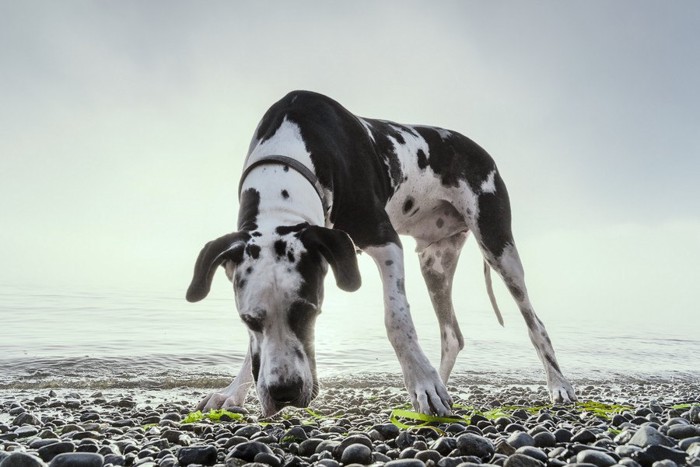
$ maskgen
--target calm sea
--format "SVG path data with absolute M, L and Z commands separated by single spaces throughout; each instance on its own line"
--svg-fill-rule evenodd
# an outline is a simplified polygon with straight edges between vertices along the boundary
M 0 287 L 0 389 L 25 388 L 98 388 L 131 387 L 163 388 L 192 387 L 208 388 L 226 385 L 239 369 L 247 344 L 247 335 L 235 311 L 232 297 L 214 297 L 193 305 L 180 296 L 163 296 L 142 293 L 108 294 L 53 292 Z M 700 343 L 697 326 L 671 326 L 667 329 L 633 327 L 614 323 L 585 324 L 570 320 L 566 322 L 546 322 L 563 369 L 574 380 L 601 381 L 613 379 L 697 380 L 700 372 Z M 399 373 L 399 365 L 385 335 L 380 299 L 364 308 L 350 300 L 327 301 L 317 323 L 316 338 L 318 369 L 320 377 L 353 377 L 360 374 Z M 522 319 L 512 313 L 506 317 L 506 328 L 500 328 L 491 310 L 472 310 L 458 314 L 467 345 L 458 360 L 454 373 L 478 381 L 544 382 L 544 375 L 527 335 Z M 413 312 L 422 345 L 435 365 L 439 363 L 439 336 L 434 315 L 427 310 L 419 311 Z

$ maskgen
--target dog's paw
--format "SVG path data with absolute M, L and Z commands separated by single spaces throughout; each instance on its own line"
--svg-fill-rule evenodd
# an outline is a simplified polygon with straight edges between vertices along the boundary
M 238 413 L 243 409 L 243 401 L 238 400 L 239 398 L 223 392 L 214 392 L 203 399 L 197 406 L 197 410 L 204 412 L 207 412 L 211 410 L 225 409 L 229 410 L 235 408 Z
M 577 398 L 573 386 L 566 380 L 561 380 L 561 381 L 550 383 L 549 388 L 550 396 L 552 403 L 567 404 L 571 404 L 576 402 Z
M 406 380 L 406 384 L 414 409 L 418 412 L 430 415 L 447 416 L 451 414 L 452 400 L 448 393 L 444 384 L 436 371 L 432 368 L 421 378 L 412 378 Z

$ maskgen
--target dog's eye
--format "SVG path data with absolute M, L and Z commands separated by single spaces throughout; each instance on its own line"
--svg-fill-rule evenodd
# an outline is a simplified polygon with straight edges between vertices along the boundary
M 263 319 L 250 315 L 242 315 L 241 318 L 242 320 L 251 331 L 259 333 L 263 332 Z

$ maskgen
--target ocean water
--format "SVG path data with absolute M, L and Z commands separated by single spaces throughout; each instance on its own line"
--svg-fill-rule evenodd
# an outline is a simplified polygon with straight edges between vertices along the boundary
M 214 388 L 228 384 L 242 362 L 247 344 L 247 334 L 236 313 L 232 297 L 213 297 L 197 304 L 188 304 L 181 295 L 138 293 L 98 293 L 54 291 L 0 287 L 0 389 L 29 388 L 115 388 L 124 387 L 169 388 L 183 387 Z M 596 325 L 570 319 L 546 323 L 555 347 L 560 365 L 566 375 L 575 381 L 644 380 L 698 380 L 700 372 L 700 343 L 696 326 L 643 327 L 610 322 Z M 400 368 L 384 330 L 381 300 L 378 296 L 375 303 L 362 306 L 350 298 L 327 300 L 317 323 L 316 342 L 318 373 L 321 378 L 339 377 L 351 379 L 363 374 L 400 374 Z M 466 311 L 458 315 L 466 343 L 453 372 L 463 380 L 492 382 L 499 381 L 539 384 L 544 383 L 544 373 L 529 339 L 522 319 L 512 314 L 506 317 L 506 328 L 499 327 L 491 309 Z M 439 336 L 435 317 L 429 309 L 417 312 L 414 306 L 413 314 L 421 344 L 434 365 L 439 365 Z

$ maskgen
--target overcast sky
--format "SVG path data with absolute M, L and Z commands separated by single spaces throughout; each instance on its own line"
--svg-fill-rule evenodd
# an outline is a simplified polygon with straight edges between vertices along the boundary
M 136 290 L 184 297 L 196 256 L 204 242 L 235 229 L 238 178 L 251 135 L 266 109 L 293 88 L 327 93 L 356 114 L 404 122 L 440 125 L 466 134 L 492 153 L 509 188 L 514 212 L 514 227 L 535 308 L 541 316 L 594 316 L 698 324 L 700 231 L 700 3 L 647 1 L 429 2 L 389 1 L 247 2 L 99 1 L 43 2 L 0 0 L 0 285 L 73 290 Z M 471 240 L 461 263 L 457 302 L 465 308 L 488 308 L 477 249 Z M 358 303 L 381 302 L 372 263 L 362 258 L 365 286 L 357 295 Z M 416 261 L 408 264 L 414 308 L 427 306 Z M 225 296 L 229 289 L 221 273 L 212 293 Z M 356 299 L 331 290 L 335 299 Z M 405 242 L 409 257 L 414 244 Z M 512 302 L 502 307 L 513 313 Z

